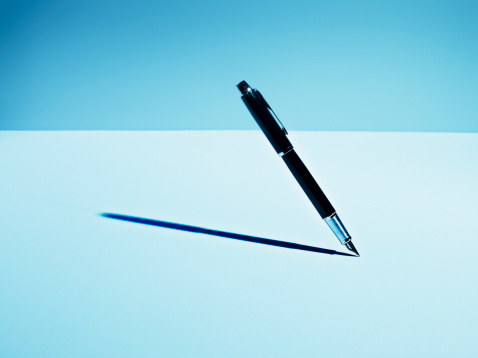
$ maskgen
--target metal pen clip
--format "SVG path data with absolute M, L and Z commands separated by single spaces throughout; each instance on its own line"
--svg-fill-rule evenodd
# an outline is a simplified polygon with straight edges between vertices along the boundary
M 273 116 L 276 121 L 281 128 L 283 132 L 287 135 L 288 133 L 286 129 L 275 113 L 267 102 L 262 95 L 257 89 L 254 89 L 253 91 L 259 101 L 262 101 L 265 106 L 269 109 Z

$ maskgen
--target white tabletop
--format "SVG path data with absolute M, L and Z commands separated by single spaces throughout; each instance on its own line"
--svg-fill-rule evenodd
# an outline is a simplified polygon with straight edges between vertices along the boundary
M 346 252 L 317 213 L 278 156 L 259 131 L 107 132 L 103 131 L 0 132 L 0 357 L 295 357 L 477 357 L 478 275 L 475 245 L 478 210 L 478 134 L 416 133 L 291 132 L 290 137 L 297 151 L 331 201 L 352 236 L 361 258 L 350 257 L 244 241 L 248 236 Z M 236 234 L 233 240 L 225 234 L 199 233 L 144 224 L 106 218 L 101 213 L 113 213 Z

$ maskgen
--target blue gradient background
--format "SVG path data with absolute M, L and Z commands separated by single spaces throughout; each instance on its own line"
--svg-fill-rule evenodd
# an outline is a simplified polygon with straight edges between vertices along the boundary
M 61 129 L 257 129 L 240 100 L 235 84 L 244 79 L 261 90 L 290 130 L 427 131 L 478 132 L 478 2 L 470 1 L 207 1 L 2 1 L 0 7 L 0 129 L 52 130 Z

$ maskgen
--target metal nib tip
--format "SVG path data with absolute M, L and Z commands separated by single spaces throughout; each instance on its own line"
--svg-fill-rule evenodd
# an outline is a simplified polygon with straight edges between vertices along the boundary
M 360 256 L 360 255 L 353 244 L 351 240 L 349 240 L 345 245 L 349 250 L 353 252 L 358 256 Z

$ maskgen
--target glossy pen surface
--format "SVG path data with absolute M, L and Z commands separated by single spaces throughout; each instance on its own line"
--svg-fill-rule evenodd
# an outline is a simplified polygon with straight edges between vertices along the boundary
M 323 219 L 332 216 L 335 212 L 334 208 L 305 165 L 294 150 L 292 150 L 281 157 L 311 202 L 322 218 Z
M 281 156 L 287 166 L 317 211 L 337 237 L 342 244 L 358 255 L 357 251 L 352 243 L 350 236 L 336 213 L 334 208 L 305 165 L 294 150 L 292 145 L 287 136 L 288 133 L 270 106 L 259 91 L 250 87 L 245 80 L 236 85 L 242 94 L 242 99 L 247 108 L 277 153 Z
M 251 88 L 244 80 L 237 86 L 243 95 L 242 100 L 259 126 L 266 136 L 271 144 L 278 154 L 284 153 L 293 148 L 287 137 L 287 131 L 258 90 Z

